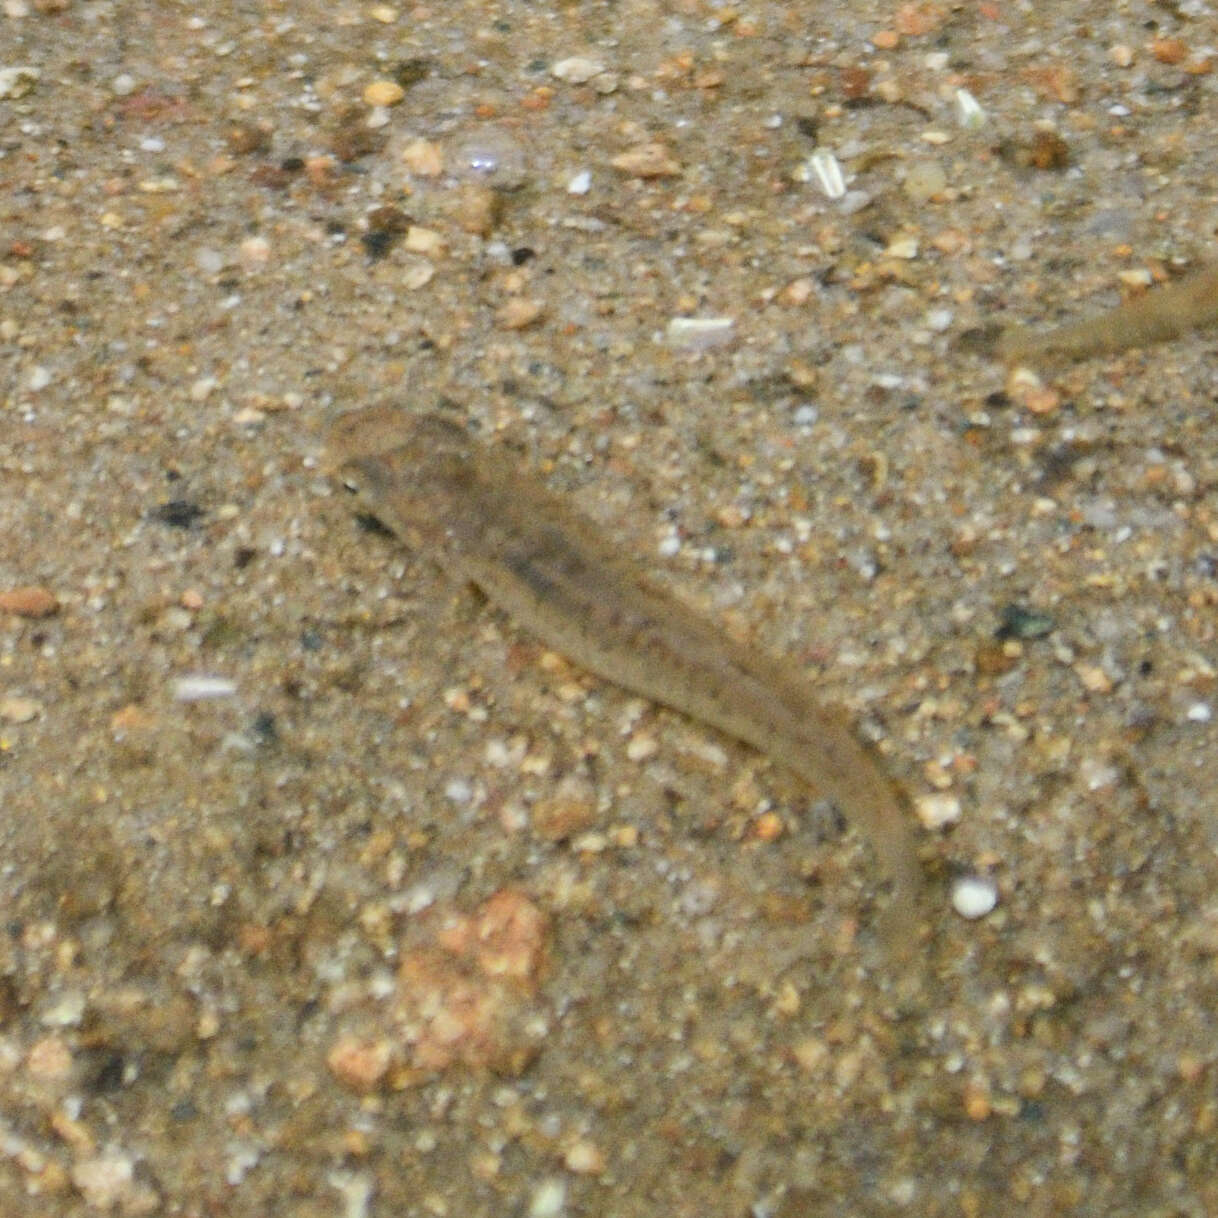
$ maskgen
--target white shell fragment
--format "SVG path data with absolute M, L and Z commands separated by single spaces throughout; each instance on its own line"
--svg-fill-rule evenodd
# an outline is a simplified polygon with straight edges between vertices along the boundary
M 984 917 L 993 911 L 997 904 L 998 897 L 997 886 L 990 877 L 968 876 L 958 879 L 953 885 L 951 896 L 953 907 L 960 916 L 969 920 L 974 920 Z
M 812 175 L 828 198 L 839 199 L 845 195 L 846 187 L 840 165 L 836 157 L 830 152 L 817 151 L 809 159 L 808 164 Z
M 986 123 L 987 115 L 975 97 L 966 89 L 960 88 L 955 91 L 956 112 L 958 124 L 965 129 L 972 130 L 978 129 Z
M 191 702 L 231 696 L 237 692 L 236 683 L 227 678 L 204 675 L 194 675 L 181 678 L 176 681 L 173 688 L 175 700 L 182 702 Z
M 703 350 L 724 345 L 730 341 L 734 333 L 734 319 L 728 317 L 706 318 L 696 318 L 674 317 L 668 324 L 666 335 L 668 343 L 675 347 L 690 350 Z

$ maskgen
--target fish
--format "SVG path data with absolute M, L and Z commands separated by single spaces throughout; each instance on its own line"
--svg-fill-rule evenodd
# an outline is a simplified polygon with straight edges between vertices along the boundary
M 1158 286 L 1107 311 L 1042 332 L 1021 324 L 1007 328 L 998 339 L 997 355 L 1008 364 L 1026 364 L 1049 360 L 1074 361 L 1175 340 L 1191 332 L 1218 324 L 1218 264 L 1203 267 L 1173 283 Z
M 470 432 L 444 416 L 388 405 L 350 411 L 333 421 L 326 443 L 328 465 L 361 496 L 372 514 L 408 545 L 424 548 L 459 580 L 471 582 L 545 646 L 599 677 L 710 726 L 758 750 L 833 801 L 850 822 L 861 828 L 892 884 L 889 903 L 880 920 L 881 936 L 898 956 L 909 959 L 918 937 L 917 908 L 923 885 L 907 799 L 854 730 L 847 712 L 816 700 L 792 674 L 792 666 L 735 640 L 714 622 L 653 582 L 640 565 L 591 521 L 523 469 L 520 461 L 474 439 Z

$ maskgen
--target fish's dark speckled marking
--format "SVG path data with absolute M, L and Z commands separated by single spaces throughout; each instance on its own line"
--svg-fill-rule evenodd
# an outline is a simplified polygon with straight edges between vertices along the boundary
M 707 723 L 765 753 L 829 797 L 864 830 L 895 886 L 885 921 L 886 937 L 900 956 L 907 956 L 917 941 L 921 877 L 908 813 L 901 792 L 855 735 L 844 711 L 820 704 L 788 675 L 790 667 L 733 641 L 708 620 L 652 583 L 628 556 L 606 542 L 594 525 L 501 455 L 474 442 L 459 426 L 433 415 L 382 406 L 345 414 L 334 423 L 326 447 L 331 464 L 362 493 L 370 509 L 403 540 L 428 547 L 440 563 L 474 584 L 548 646 L 601 677 Z

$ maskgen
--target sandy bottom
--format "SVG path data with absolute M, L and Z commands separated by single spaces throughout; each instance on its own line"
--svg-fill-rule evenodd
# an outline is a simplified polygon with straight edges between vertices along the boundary
M 1206 1215 L 1218 1210 L 1215 612 L 1218 570 L 1215 339 L 1193 339 L 1013 382 L 968 339 L 985 326 L 1075 318 L 1215 254 L 1214 19 L 1207 4 L 566 3 L 205 5 L 9 0 L 0 3 L 0 1140 L 0 1212 L 47 1215 L 526 1215 Z M 915 994 L 902 990 L 875 930 L 886 899 L 875 858 L 833 809 L 746 748 L 578 671 L 422 554 L 373 529 L 319 461 L 322 429 L 339 410 L 385 400 L 449 411 L 585 512 L 685 600 L 776 655 L 851 714 L 910 797 L 928 891 Z

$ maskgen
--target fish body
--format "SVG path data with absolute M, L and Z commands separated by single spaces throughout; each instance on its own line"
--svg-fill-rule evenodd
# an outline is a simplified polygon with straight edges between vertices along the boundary
M 1008 363 L 1027 363 L 1045 359 L 1078 360 L 1174 340 L 1193 331 L 1218 324 L 1218 264 L 1200 269 L 1176 282 L 1154 288 L 1107 311 L 1042 333 L 1021 325 L 1008 328 L 999 338 L 998 355 Z
M 594 525 L 511 461 L 474 441 L 464 429 L 439 416 L 381 407 L 344 414 L 334 425 L 327 446 L 331 461 L 362 495 L 373 513 L 402 539 L 421 544 L 459 577 L 471 581 L 545 645 L 596 675 L 703 722 L 763 752 L 829 798 L 865 832 L 894 885 L 885 927 L 888 939 L 905 952 L 917 935 L 916 900 L 921 884 L 904 798 L 841 710 L 821 704 L 775 660 L 726 636 L 714 623 L 653 583 L 625 552 L 608 542 Z

